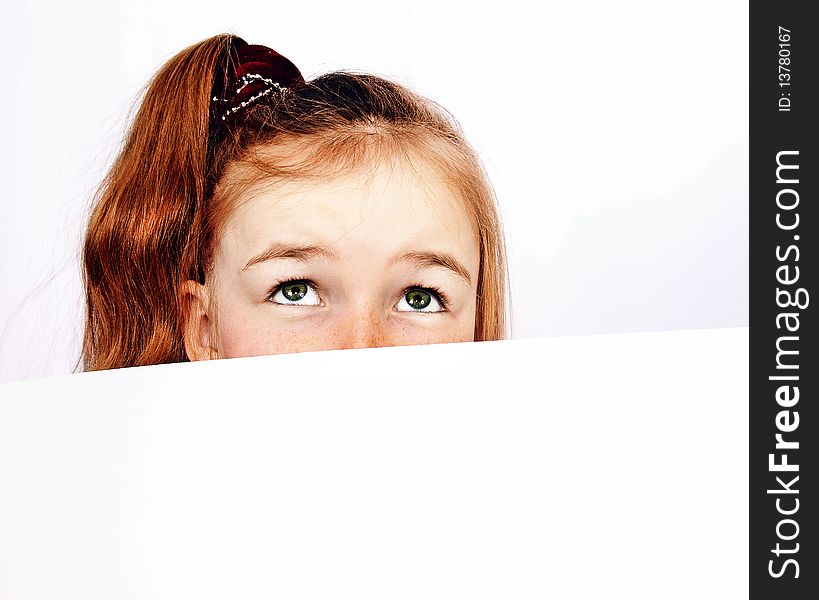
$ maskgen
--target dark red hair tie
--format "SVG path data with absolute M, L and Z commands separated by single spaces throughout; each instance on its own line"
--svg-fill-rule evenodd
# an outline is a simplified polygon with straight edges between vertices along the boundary
M 263 45 L 251 45 L 240 38 L 234 38 L 230 46 L 228 64 L 217 73 L 214 88 L 211 121 L 217 128 L 241 116 L 246 108 L 267 96 L 281 92 L 285 89 L 295 87 L 304 83 L 304 79 L 296 66 L 284 56 Z

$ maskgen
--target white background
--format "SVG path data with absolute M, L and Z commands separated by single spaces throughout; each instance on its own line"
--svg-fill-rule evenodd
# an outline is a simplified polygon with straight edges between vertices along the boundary
M 486 163 L 500 200 L 510 250 L 515 336 L 525 337 L 746 325 L 748 320 L 748 3 L 695 0 L 684 4 L 641 1 L 456 3 L 417 1 L 286 2 L 135 0 L 116 2 L 89 0 L 81 3 L 4 1 L 0 23 L 0 54 L 4 75 L 0 106 L 0 203 L 0 381 L 72 371 L 78 357 L 83 311 L 78 260 L 79 244 L 91 197 L 118 149 L 132 102 L 153 72 L 180 48 L 225 30 L 274 48 L 292 59 L 307 77 L 338 68 L 366 70 L 398 80 L 446 106 L 459 120 Z

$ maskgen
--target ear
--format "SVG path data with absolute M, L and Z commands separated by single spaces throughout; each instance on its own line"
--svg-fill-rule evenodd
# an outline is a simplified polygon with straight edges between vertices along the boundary
M 180 287 L 179 297 L 183 322 L 183 330 L 185 350 L 189 360 L 194 361 L 214 359 L 218 358 L 218 352 L 213 343 L 215 339 L 213 328 L 214 320 L 207 314 L 210 305 L 209 292 L 205 286 L 195 281 L 187 280 Z

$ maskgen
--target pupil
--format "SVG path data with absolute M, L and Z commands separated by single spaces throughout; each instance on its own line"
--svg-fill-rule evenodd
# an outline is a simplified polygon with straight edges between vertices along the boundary
M 416 289 L 415 291 L 409 292 L 406 297 L 408 303 L 413 309 L 420 310 L 426 308 L 431 303 L 431 296 L 427 293 Z
M 287 284 L 283 289 L 283 293 L 286 298 L 291 301 L 298 301 L 304 298 L 307 292 L 307 288 L 306 284 L 302 283 Z

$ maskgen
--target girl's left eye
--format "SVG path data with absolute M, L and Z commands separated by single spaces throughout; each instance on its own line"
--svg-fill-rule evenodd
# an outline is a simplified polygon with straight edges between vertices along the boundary
M 414 287 L 406 290 L 396 306 L 396 310 L 400 312 L 425 312 L 430 313 L 443 312 L 445 308 L 442 301 L 436 292 L 426 288 Z
M 271 295 L 269 299 L 272 303 L 284 305 L 317 306 L 321 304 L 321 300 L 318 295 L 314 287 L 310 282 L 301 280 L 286 282 L 278 286 Z

